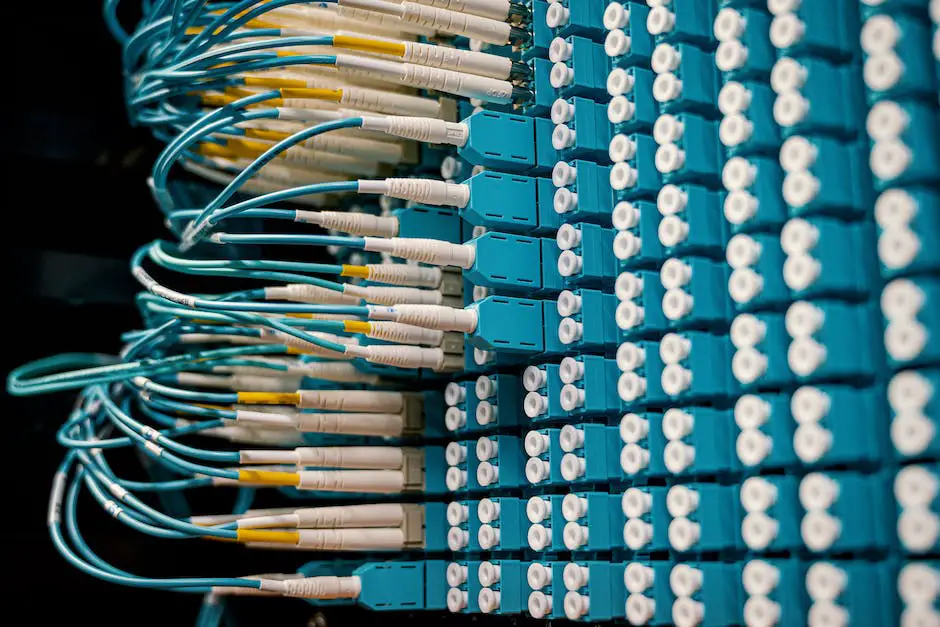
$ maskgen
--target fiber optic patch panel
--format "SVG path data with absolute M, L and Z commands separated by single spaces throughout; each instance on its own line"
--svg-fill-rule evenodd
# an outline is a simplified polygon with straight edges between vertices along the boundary
M 341 553 L 340 560 L 297 553 L 297 574 L 177 581 L 174 587 L 228 594 L 304 597 L 312 604 L 640 625 L 940 625 L 940 190 L 940 2 L 923 0 L 343 0 L 322 2 L 148 2 L 144 20 L 130 37 L 107 9 L 125 51 L 131 116 L 166 144 L 149 183 L 176 241 L 152 243 L 134 256 L 145 330 L 125 334 L 126 348 L 115 364 L 84 357 L 40 362 L 13 373 L 8 386 L 15 394 L 81 388 L 81 400 L 59 437 L 70 450 L 52 492 L 52 537 L 74 565 L 117 583 L 161 584 L 115 571 L 83 547 L 70 548 L 60 528 L 83 481 L 107 511 L 138 531 L 168 537 L 216 537 L 258 547 Z M 177 519 L 142 503 L 132 491 L 203 486 L 276 487 L 286 507 Z M 187 478 L 129 483 L 110 474 L 103 453 L 130 445 Z M 149 276 L 145 264 L 203 277 L 202 296 L 178 292 Z M 207 450 L 176 441 L 200 432 L 247 448 Z M 167 171 L 176 163 L 208 181 L 186 194 Z M 229 278 L 264 280 L 265 289 L 228 288 Z M 109 424 L 119 436 L 94 444 Z M 302 223 L 272 231 L 277 220 Z

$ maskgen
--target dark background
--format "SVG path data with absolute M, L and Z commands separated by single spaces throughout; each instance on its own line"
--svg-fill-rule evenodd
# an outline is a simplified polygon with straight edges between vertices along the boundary
M 100 2 L 86 2 L 57 1 L 37 7 L 15 2 L 13 25 L 4 38 L 5 58 L 14 60 L 4 68 L 3 201 L 4 309 L 7 317 L 1 358 L 3 375 L 26 361 L 61 352 L 117 352 L 120 332 L 140 325 L 131 301 L 137 287 L 129 275 L 127 260 L 137 246 L 165 234 L 145 182 L 159 147 L 145 130 L 130 127 L 124 112 L 118 48 L 101 21 Z M 6 613 L 42 625 L 93 621 L 98 625 L 193 625 L 200 602 L 199 596 L 125 588 L 98 581 L 67 566 L 50 544 L 45 525 L 46 506 L 52 476 L 63 454 L 53 437 L 71 407 L 71 394 L 18 398 L 3 395 L 5 475 L 2 511 L 6 534 L 2 574 Z M 101 512 L 86 496 L 79 505 L 81 529 L 92 548 L 115 566 L 146 576 L 229 576 L 265 572 L 291 572 L 309 556 L 285 553 L 248 553 L 238 547 L 206 542 L 153 540 L 123 527 Z M 357 610 L 329 611 L 319 616 L 311 606 L 297 600 L 234 600 L 239 625 L 361 624 L 376 619 L 425 624 L 466 624 L 475 619 L 424 613 L 419 617 L 366 615 Z M 218 490 L 199 493 L 200 513 L 229 511 L 235 494 Z M 114 455 L 115 471 L 129 478 L 143 477 L 136 459 Z M 126 26 L 133 24 L 133 1 L 120 10 Z

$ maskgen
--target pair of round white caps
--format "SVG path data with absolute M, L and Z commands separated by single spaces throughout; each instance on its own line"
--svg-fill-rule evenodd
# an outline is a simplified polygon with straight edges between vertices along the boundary
M 667 366 L 679 364 L 691 354 L 691 340 L 680 335 L 671 333 L 663 337 L 660 343 L 659 354 L 661 359 Z M 645 363 L 645 349 L 632 342 L 624 342 L 618 348 L 616 355 L 616 363 L 623 374 L 631 374 Z M 634 386 L 638 383 L 634 381 L 628 385 Z
M 847 625 L 847 615 L 844 609 L 835 604 L 848 582 L 848 577 L 844 570 L 828 562 L 816 562 L 809 567 L 805 576 L 805 587 L 810 597 L 814 602 L 809 611 L 809 625 Z M 780 570 L 766 561 L 756 560 L 745 565 L 742 576 L 745 591 L 754 598 L 764 598 L 777 587 L 780 579 Z M 927 590 L 935 591 L 937 585 L 936 574 L 914 573 L 914 578 L 923 580 L 912 582 L 916 586 L 924 585 Z M 759 608 L 768 609 L 774 613 L 779 612 L 779 607 Z M 902 580 L 899 576 L 899 588 Z M 767 623 L 760 624 L 776 624 L 775 622 Z
M 478 603 L 481 613 L 488 614 L 498 609 L 500 602 L 500 592 L 491 589 L 487 587 L 482 589 L 478 595 Z M 457 613 L 467 607 L 468 603 L 468 592 L 455 587 L 449 589 L 446 598 L 446 603 L 448 610 L 452 613 Z
M 478 439 L 475 448 L 477 459 L 482 462 L 487 462 L 497 456 L 498 452 L 498 442 L 485 436 Z M 456 442 L 450 442 L 445 449 L 445 459 L 451 467 L 456 466 L 463 462 L 466 458 L 466 447 Z
M 586 526 L 579 525 L 577 522 L 567 522 L 563 529 L 563 540 L 565 547 L 569 550 L 577 550 L 587 543 L 589 534 Z M 527 533 L 527 543 L 532 550 L 541 551 L 548 547 L 551 542 L 549 531 L 542 524 L 536 523 L 530 526 Z
M 581 595 L 576 592 L 587 584 L 589 577 L 589 572 L 587 568 L 573 562 L 566 565 L 563 571 L 563 582 L 569 592 L 565 598 L 565 613 L 568 618 L 575 620 L 586 614 L 590 606 L 588 597 Z M 548 566 L 535 562 L 528 567 L 527 574 L 527 583 L 534 592 L 529 597 L 529 613 L 535 618 L 541 618 L 551 611 L 551 599 L 539 591 L 551 582 L 552 577 L 551 570 Z
M 478 579 L 481 585 L 485 587 L 489 587 L 500 581 L 501 570 L 500 566 L 488 561 L 484 561 L 479 565 L 478 572 Z M 455 562 L 450 562 L 445 571 L 445 577 L 449 586 L 455 588 L 466 582 L 468 578 L 468 566 Z
M 444 393 L 445 403 L 449 406 L 456 406 L 466 400 L 466 390 L 460 383 L 454 382 L 449 382 L 445 388 Z M 490 398 L 496 393 L 496 384 L 492 379 L 485 375 L 481 375 L 475 382 L 474 387 L 474 392 L 478 400 L 485 400 Z
M 576 463 L 572 461 L 565 462 L 566 458 L 574 457 L 570 454 L 581 448 L 584 443 L 584 432 L 572 425 L 564 425 L 559 433 L 559 445 L 566 454 L 562 461 L 562 471 L 564 475 L 566 465 Z M 548 450 L 549 444 L 549 436 L 534 430 L 527 433 L 523 442 L 525 452 L 532 458 L 537 458 Z M 583 473 L 584 463 L 582 459 L 576 467 Z M 571 468 L 570 472 L 575 472 L 576 468 Z
M 466 412 L 458 407 L 452 406 L 445 411 L 445 425 L 449 431 L 456 431 L 466 424 Z M 497 408 L 488 401 L 484 400 L 477 405 L 475 412 L 476 422 L 480 425 L 486 425 L 494 422 L 497 416 Z
M 571 620 L 577 620 L 588 614 L 590 607 L 590 602 L 588 597 L 577 592 L 568 592 L 563 599 L 565 616 Z M 550 597 L 541 592 L 535 591 L 530 594 L 528 602 L 529 613 L 535 618 L 542 618 L 546 615 L 551 612 L 552 606 Z

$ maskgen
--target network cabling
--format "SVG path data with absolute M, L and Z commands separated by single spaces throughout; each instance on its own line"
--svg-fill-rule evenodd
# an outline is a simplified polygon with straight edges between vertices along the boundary
M 109 28 L 122 46 L 130 118 L 166 144 L 148 184 L 177 242 L 156 241 L 137 250 L 130 269 L 144 290 L 136 301 L 147 328 L 124 334 L 125 348 L 117 357 L 66 355 L 28 365 L 11 374 L 9 389 L 18 394 L 81 389 L 75 409 L 58 433 L 66 454 L 51 494 L 49 523 L 53 541 L 69 562 L 94 575 L 121 584 L 201 592 L 232 592 L 327 598 L 358 597 L 359 577 L 269 577 L 154 580 L 121 571 L 100 559 L 82 539 L 74 516 L 78 493 L 87 489 L 109 514 L 138 532 L 169 539 L 198 538 L 234 540 L 252 546 L 288 545 L 300 549 L 346 551 L 425 549 L 425 505 L 388 503 L 293 508 L 290 514 L 245 516 L 249 499 L 229 518 L 177 520 L 146 504 L 136 494 L 209 487 L 287 487 L 320 495 L 442 495 L 444 483 L 426 478 L 426 470 L 443 465 L 444 446 L 423 445 L 444 435 L 424 407 L 436 378 L 463 369 L 463 333 L 477 328 L 477 311 L 464 308 L 459 268 L 473 265 L 473 246 L 414 235 L 398 216 L 348 212 L 350 198 L 360 193 L 454 209 L 467 205 L 468 186 L 424 177 L 393 177 L 435 161 L 423 144 L 463 146 L 470 130 L 457 120 L 457 97 L 513 106 L 528 99 L 529 66 L 504 56 L 435 43 L 469 35 L 493 46 L 519 45 L 527 36 L 528 8 L 512 2 L 476 2 L 465 15 L 416 3 L 344 0 L 336 3 L 254 2 L 229 3 L 190 1 L 144 3 L 144 19 L 129 33 L 117 20 L 117 1 L 104 5 Z M 105 461 L 110 450 L 134 447 L 179 478 L 141 483 L 116 476 Z M 246 257 L 239 251 L 277 251 L 287 247 L 330 247 L 369 262 L 331 264 Z M 150 268 L 200 277 L 203 292 L 189 295 L 154 279 Z M 183 442 L 201 434 L 252 448 L 205 449 Z M 172 170 L 186 170 L 219 186 L 177 184 Z M 277 233 L 279 221 L 313 225 L 312 234 Z M 241 279 L 258 287 L 225 293 L 225 279 Z M 238 232 L 249 221 L 263 228 Z
M 118 20 L 118 0 L 106 0 L 103 17 L 121 47 L 127 111 L 164 146 L 147 182 L 171 236 L 139 247 L 130 262 L 143 327 L 124 332 L 120 355 L 61 355 L 25 365 L 9 375 L 8 390 L 23 395 L 74 389 L 79 397 L 56 437 L 66 453 L 51 491 L 48 522 L 52 541 L 70 564 L 112 583 L 204 594 L 200 625 L 218 624 L 218 600 L 230 595 L 299 596 L 313 604 L 652 625 L 933 625 L 940 622 L 940 517 L 937 422 L 940 231 L 939 2 L 923 0 L 237 0 L 149 0 L 132 31 Z M 80 535 L 76 505 L 83 490 L 133 532 L 171 540 L 196 538 L 295 552 L 297 572 L 236 577 L 154 579 L 123 571 L 101 559 Z M 116 475 L 108 461 L 118 449 L 136 451 L 161 472 L 139 481 Z M 183 494 L 195 515 L 175 518 L 150 502 L 152 494 Z M 237 493 L 233 512 L 206 512 L 198 497 L 207 489 Z M 276 495 L 278 507 L 255 507 L 260 488 Z

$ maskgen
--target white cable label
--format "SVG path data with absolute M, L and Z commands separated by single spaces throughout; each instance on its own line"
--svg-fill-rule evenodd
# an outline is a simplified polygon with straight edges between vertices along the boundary
M 157 430 L 149 426 L 144 426 L 142 429 L 142 436 L 152 441 L 158 441 L 162 435 Z
M 47 516 L 47 524 L 51 526 L 59 524 L 61 520 L 61 508 L 66 486 L 66 477 L 65 473 L 57 472 L 54 478 L 50 499 L 49 508 Z

